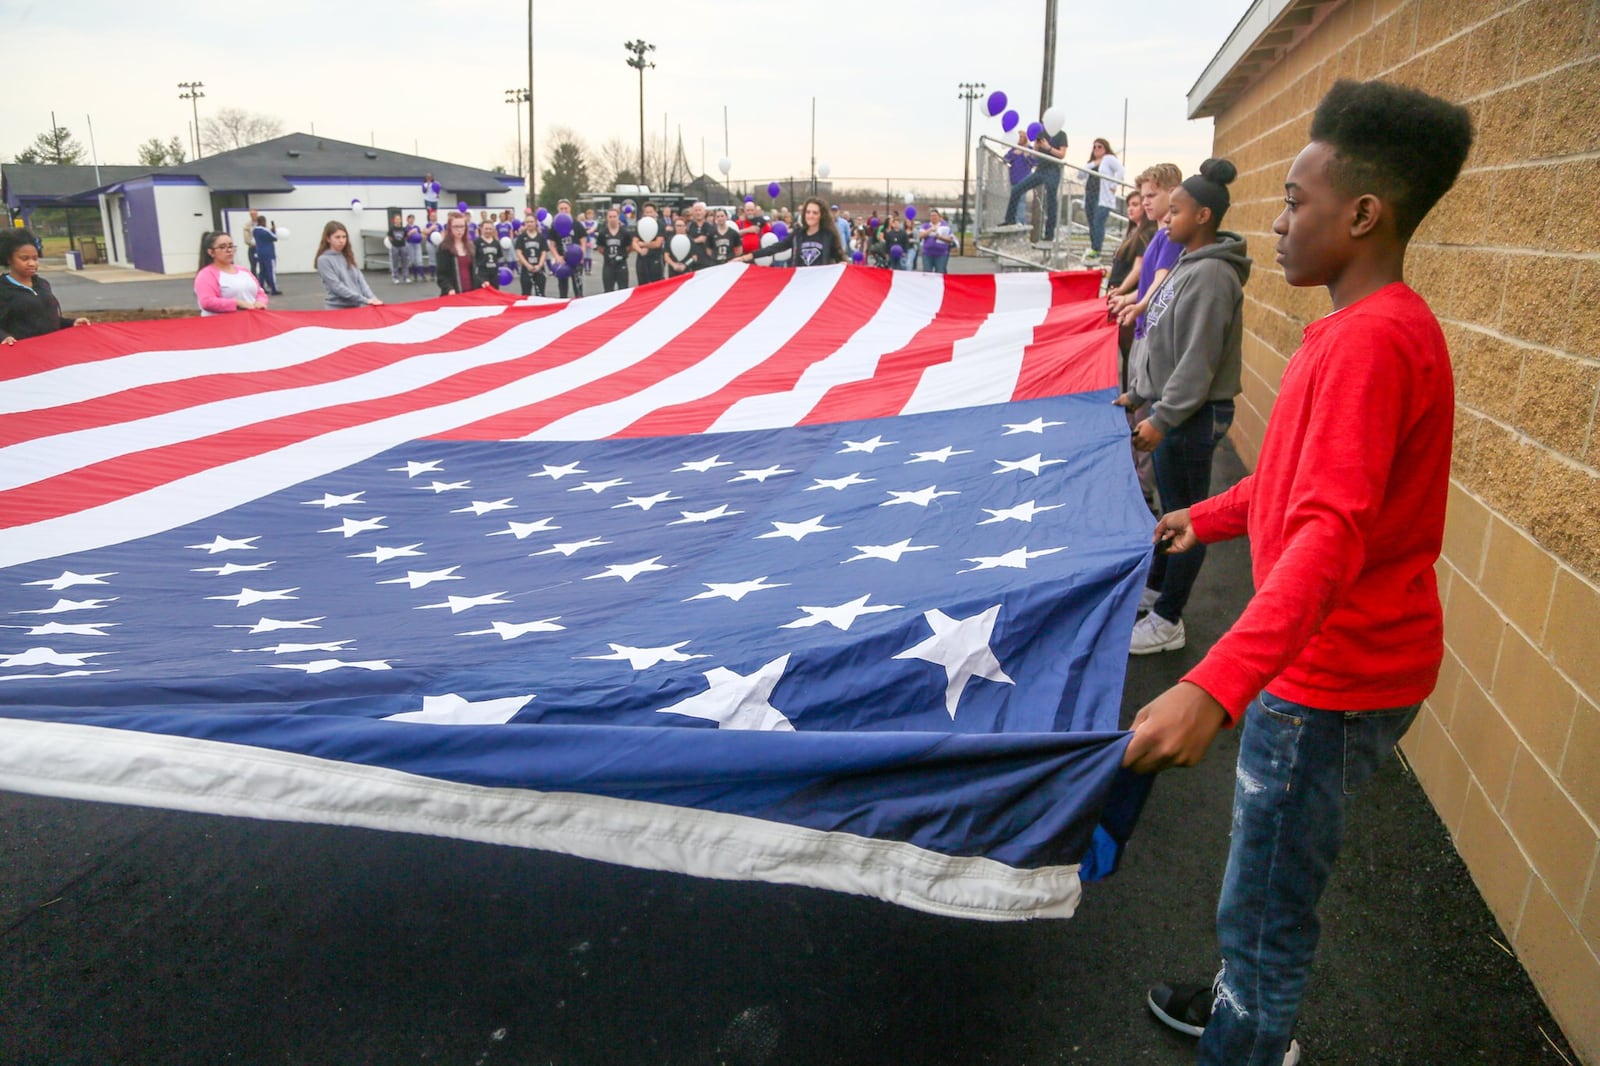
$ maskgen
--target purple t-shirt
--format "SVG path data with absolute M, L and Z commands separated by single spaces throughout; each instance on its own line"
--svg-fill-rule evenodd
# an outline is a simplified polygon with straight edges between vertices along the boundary
M 1032 158 L 1019 151 L 1012 149 L 1005 158 L 1009 166 L 1009 182 L 1014 185 L 1026 179 L 1032 172 L 1034 165 Z
M 1183 250 L 1181 246 L 1169 242 L 1166 229 L 1160 229 L 1144 251 L 1136 296 L 1136 300 L 1142 301 L 1149 290 L 1157 270 L 1170 270 L 1175 265 Z M 1140 315 L 1135 324 L 1135 338 L 1144 337 L 1146 328 L 1146 315 Z

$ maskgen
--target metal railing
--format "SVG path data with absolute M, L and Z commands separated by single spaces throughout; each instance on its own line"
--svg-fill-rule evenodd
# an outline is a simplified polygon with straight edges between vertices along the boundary
M 989 136 L 982 136 L 975 151 L 976 190 L 972 209 L 977 251 L 993 257 L 1002 269 L 1069 269 L 1080 265 L 1089 246 L 1089 225 L 1083 206 L 1085 179 L 1094 173 L 1078 164 Z M 1058 188 L 1058 222 L 1052 240 L 1043 240 L 1047 187 L 1031 190 L 1023 202 L 1027 222 L 1008 226 L 1004 220 L 1012 189 L 1008 155 L 1014 151 L 1023 154 L 1037 166 L 1053 166 L 1062 170 Z M 1107 219 L 1101 259 L 1104 265 L 1125 234 L 1128 224 L 1125 212 L 1126 194 L 1134 189 L 1131 183 L 1101 177 L 1118 189 L 1117 201 Z

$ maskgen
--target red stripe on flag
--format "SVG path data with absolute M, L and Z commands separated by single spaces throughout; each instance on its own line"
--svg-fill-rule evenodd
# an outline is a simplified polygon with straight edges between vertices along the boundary
M 1108 321 L 1105 305 L 1097 298 L 1052 306 L 1044 322 L 1034 329 L 1034 341 L 1025 348 L 1021 367 L 1012 399 L 1022 400 L 1114 387 L 1118 384 L 1117 326 Z

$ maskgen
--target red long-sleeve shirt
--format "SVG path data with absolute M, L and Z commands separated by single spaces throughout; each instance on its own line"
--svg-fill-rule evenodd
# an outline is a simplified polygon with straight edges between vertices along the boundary
M 1433 567 L 1441 549 L 1450 464 L 1454 395 L 1448 351 L 1438 322 L 1420 295 L 1398 282 L 1306 327 L 1301 347 L 1289 361 L 1264 437 L 1256 470 L 1231 489 L 1190 509 L 1195 533 L 1206 544 L 1249 532 L 1256 593 L 1238 621 L 1185 677 L 1217 699 L 1235 721 L 1262 688 L 1295 703 L 1336 711 L 1373 710 L 1421 702 L 1435 686 L 1443 650 L 1442 614 Z

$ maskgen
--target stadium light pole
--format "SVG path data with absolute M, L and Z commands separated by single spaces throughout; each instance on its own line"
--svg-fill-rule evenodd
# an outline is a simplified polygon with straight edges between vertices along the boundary
M 524 102 L 530 102 L 530 95 L 526 89 L 506 89 L 505 94 L 505 102 L 512 103 L 516 109 L 517 149 L 518 169 L 523 167 L 521 114 L 520 105 Z
M 637 184 L 642 187 L 645 181 L 644 85 L 643 79 L 645 69 L 654 68 L 655 64 L 646 60 L 645 54 L 655 50 L 655 46 L 646 42 L 642 39 L 636 39 L 623 45 L 633 55 L 626 61 L 627 65 L 637 70 L 639 74 L 639 165 Z
M 197 81 L 176 84 L 178 88 L 184 91 L 179 94 L 179 99 L 191 101 L 193 117 L 194 147 L 195 154 L 194 158 L 198 160 L 201 156 L 200 135 L 198 120 L 197 101 L 206 95 L 201 91 L 204 83 Z
M 533 86 L 534 82 L 533 21 L 534 14 L 533 0 L 528 0 L 528 46 L 527 50 L 528 70 L 527 74 L 528 128 L 528 170 L 525 187 L 527 207 L 535 208 L 535 183 L 537 178 Z
M 966 114 L 962 195 L 960 227 L 960 254 L 965 255 L 965 236 L 969 224 L 968 203 L 968 192 L 970 176 L 971 149 L 972 113 L 973 104 L 982 94 L 986 87 L 984 83 L 959 83 L 958 87 L 961 91 L 957 98 L 966 101 Z

